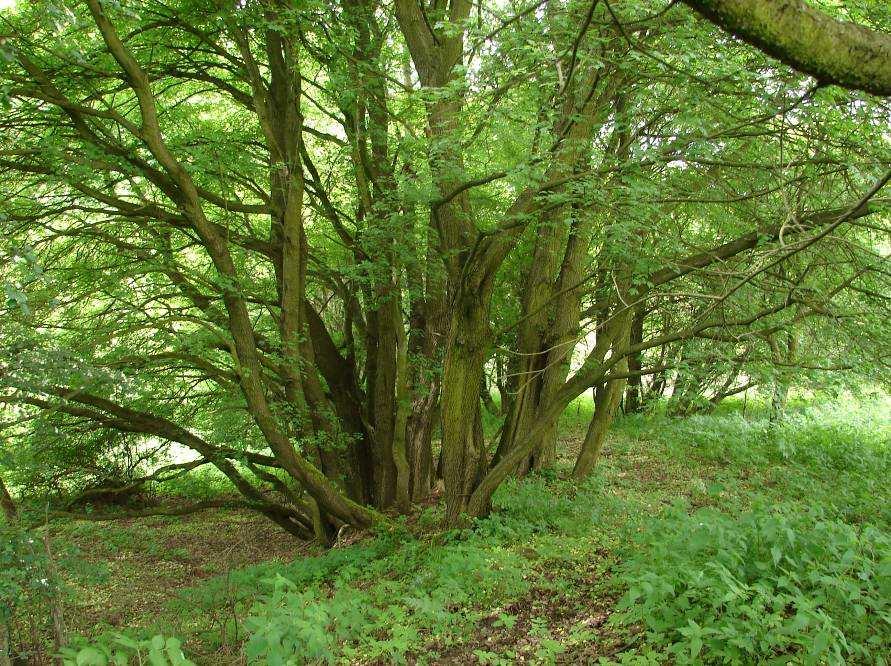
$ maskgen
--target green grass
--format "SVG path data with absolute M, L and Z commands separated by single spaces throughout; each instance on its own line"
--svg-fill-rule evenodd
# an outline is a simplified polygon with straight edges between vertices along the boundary
M 197 663 L 342 663 L 419 661 L 446 663 L 585 662 L 624 663 L 880 663 L 889 649 L 891 583 L 888 494 L 891 427 L 888 401 L 797 405 L 782 422 L 771 423 L 760 405 L 729 404 L 715 414 L 676 420 L 659 414 L 621 419 L 611 433 L 595 475 L 580 485 L 563 479 L 591 411 L 584 401 L 567 409 L 561 429 L 562 465 L 547 474 L 505 484 L 495 496 L 493 514 L 467 530 L 441 532 L 438 506 L 429 507 L 384 534 L 348 536 L 350 543 L 314 555 L 273 537 L 270 528 L 250 515 L 230 511 L 186 519 L 131 521 L 123 525 L 68 525 L 55 536 L 81 545 L 91 560 L 108 568 L 104 577 L 78 587 L 80 601 L 69 609 L 74 624 L 93 640 L 109 646 L 119 632 L 142 641 L 159 634 L 181 638 L 186 655 Z

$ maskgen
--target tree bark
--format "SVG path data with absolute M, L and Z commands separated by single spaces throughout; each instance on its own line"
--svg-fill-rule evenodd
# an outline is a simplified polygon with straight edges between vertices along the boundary
M 483 378 L 485 361 L 489 340 L 487 304 L 489 293 L 479 294 L 464 294 L 461 302 L 457 304 L 451 323 L 443 372 L 442 397 L 442 466 L 446 507 L 446 521 L 454 525 L 466 510 L 468 500 L 479 479 L 481 463 L 485 458 L 482 437 L 479 390 Z
M 600 385 L 596 393 L 594 413 L 573 471 L 573 476 L 578 479 L 586 476 L 590 473 L 597 461 L 607 432 L 613 421 L 617 409 L 620 403 L 626 382 L 624 378 L 610 380 L 604 385 Z M 603 348 L 609 347 L 611 356 L 607 363 L 611 365 L 613 374 L 622 374 L 628 372 L 628 355 L 631 324 L 633 313 L 627 309 L 623 309 L 619 312 L 613 314 L 611 322 L 601 330 Z M 619 297 L 619 304 L 628 299 L 628 292 L 626 288 L 623 298 Z
M 625 403 L 625 413 L 638 413 L 642 407 L 642 375 L 636 375 L 628 378 Z M 632 347 L 642 342 L 645 314 L 643 306 L 639 306 L 635 311 L 630 334 L 630 343 Z M 628 356 L 628 371 L 633 372 L 639 372 L 642 368 L 642 355 L 639 351 Z
M 891 34 L 871 29 L 855 23 L 836 20 L 798 0 L 682 0 L 710 21 L 797 70 L 814 77 L 822 84 L 836 84 L 846 88 L 865 91 L 880 96 L 891 96 Z
M 412 413 L 409 420 L 407 457 L 410 469 L 410 493 L 413 500 L 420 500 L 428 496 L 432 488 L 434 470 L 432 448 L 432 437 L 436 424 L 439 420 L 440 405 L 439 394 L 439 380 L 435 379 L 426 388 L 426 393 L 416 397 L 412 403 Z M 415 383 L 416 390 L 423 386 Z
M 572 474 L 574 479 L 582 479 L 588 476 L 593 470 L 599 458 L 605 437 L 613 421 L 621 399 L 623 390 L 626 380 L 618 379 L 608 382 L 597 394 L 594 412 Z M 617 368 L 619 372 L 627 370 L 627 361 L 623 361 Z
M 523 289 L 522 319 L 517 334 L 517 356 L 513 371 L 516 378 L 516 390 L 496 455 L 497 459 L 515 443 L 518 433 L 527 432 L 539 409 L 545 377 L 552 355 L 548 343 L 552 338 L 555 277 L 559 271 L 568 233 L 568 225 L 561 214 L 562 207 L 544 216 L 539 222 L 535 246 L 527 271 L 527 279 Z M 521 463 L 516 473 L 524 474 L 530 469 L 540 469 L 551 464 L 554 458 L 556 433 L 546 435 L 537 445 L 530 457 Z
M 394 309 L 394 325 L 398 348 L 396 368 L 396 408 L 392 449 L 392 457 L 396 471 L 395 486 L 395 500 L 398 507 L 403 513 L 409 512 L 410 507 L 411 485 L 411 469 L 409 465 L 407 449 L 407 425 L 411 403 L 408 339 L 403 326 L 400 306 Z M 398 281 L 395 290 L 400 291 Z
M 518 355 L 512 369 L 515 391 L 495 457 L 497 462 L 510 451 L 539 418 L 543 407 L 549 403 L 566 378 L 577 337 L 581 315 L 580 286 L 595 222 L 590 212 L 565 203 L 541 216 L 523 298 L 522 318 L 518 331 Z M 594 129 L 605 116 L 609 106 L 603 103 L 607 92 L 592 96 L 578 108 L 574 94 L 566 94 L 562 116 L 556 121 L 554 131 L 559 132 L 568 125 L 566 145 L 558 150 L 548 176 L 555 178 L 565 177 L 585 162 Z M 544 432 L 527 459 L 521 461 L 516 472 L 523 474 L 530 469 L 538 470 L 551 466 L 556 459 L 557 422 Z M 575 78 L 582 90 L 596 89 L 598 73 L 589 73 Z

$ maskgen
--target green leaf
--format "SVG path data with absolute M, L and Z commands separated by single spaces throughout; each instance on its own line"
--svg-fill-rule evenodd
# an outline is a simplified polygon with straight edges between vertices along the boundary
M 77 653 L 76 662 L 77 666 L 107 666 L 107 657 L 97 649 L 93 647 L 84 647 Z

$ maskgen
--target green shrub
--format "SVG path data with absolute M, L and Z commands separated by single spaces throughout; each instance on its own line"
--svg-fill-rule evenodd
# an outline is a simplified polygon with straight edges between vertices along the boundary
M 64 666 L 127 666 L 131 664 L 158 666 L 194 666 L 193 662 L 185 658 L 178 639 L 157 635 L 145 640 L 136 640 L 120 633 L 107 640 L 88 642 L 80 638 L 75 645 L 61 649 L 61 655 Z
M 862 524 L 874 523 L 887 530 L 891 524 L 891 505 L 887 501 L 886 480 L 891 474 L 891 402 L 877 400 L 861 403 L 814 404 L 786 414 L 781 421 L 772 422 L 765 416 L 746 418 L 738 411 L 717 415 L 696 415 L 679 420 L 662 416 L 627 418 L 618 425 L 625 434 L 645 439 L 655 453 L 687 469 L 701 470 L 700 461 L 708 463 L 707 474 L 729 486 L 738 486 L 740 481 L 748 481 L 750 491 L 777 501 L 801 501 L 802 510 L 817 504 L 829 515 L 845 522 Z
M 574 522 L 575 503 L 570 498 L 559 493 L 556 483 L 550 483 L 539 475 L 520 480 L 512 478 L 507 480 L 496 492 L 493 498 L 493 514 L 477 524 L 478 531 L 504 539 L 527 538 L 534 534 L 556 530 L 569 532 Z
M 53 553 L 41 533 L 13 523 L 0 525 L 0 628 L 1 636 L 0 650 L 7 650 L 11 658 L 17 658 L 25 662 L 38 659 L 52 643 L 52 638 L 57 628 L 53 626 L 53 613 L 58 612 L 70 591 L 64 583 L 63 577 L 76 575 L 85 581 L 91 572 L 74 548 L 64 547 Z
M 457 634 L 472 623 L 473 610 L 518 596 L 529 587 L 523 575 L 526 560 L 492 541 L 482 540 L 472 533 L 457 534 L 439 544 L 418 541 L 407 536 L 397 545 L 384 536 L 376 537 L 377 547 L 334 550 L 310 563 L 308 569 L 327 573 L 320 578 L 303 570 L 297 562 L 291 570 L 294 578 L 277 575 L 266 583 L 273 587 L 250 607 L 244 626 L 250 636 L 245 649 L 250 662 L 273 664 L 297 664 L 334 661 L 341 658 L 381 659 L 388 663 L 402 661 L 408 651 L 422 647 L 425 637 L 432 634 L 445 638 Z M 342 565 L 339 569 L 323 566 L 329 559 Z
M 691 515 L 677 505 L 638 536 L 617 577 L 628 588 L 615 621 L 628 626 L 643 625 L 649 645 L 667 650 L 680 663 L 760 663 L 776 659 L 780 663 L 884 663 L 881 656 L 891 650 L 891 538 L 871 525 L 860 529 L 813 512 L 802 514 L 793 506 L 781 506 L 772 511 L 760 506 L 735 518 L 712 509 L 702 509 Z

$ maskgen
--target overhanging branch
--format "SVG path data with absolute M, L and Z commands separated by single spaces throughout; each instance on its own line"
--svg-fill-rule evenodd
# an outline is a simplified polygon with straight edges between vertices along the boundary
M 798 0 L 681 0 L 713 23 L 795 69 L 816 78 L 820 83 L 833 84 L 882 96 L 891 96 L 891 34 L 846 21 L 838 21 Z

